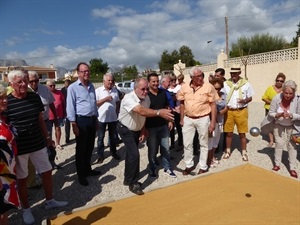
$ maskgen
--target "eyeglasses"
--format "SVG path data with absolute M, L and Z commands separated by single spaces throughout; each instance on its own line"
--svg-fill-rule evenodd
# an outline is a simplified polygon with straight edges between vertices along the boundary
M 276 82 L 279 82 L 283 83 L 285 81 L 281 80 L 276 80 Z
M 199 76 L 193 76 L 193 78 L 199 79 L 204 77 L 201 75 Z
M 37 79 L 29 81 L 30 84 L 34 83 L 38 83 L 39 81 L 39 79 Z
M 57 85 L 47 85 L 50 87 L 55 87 Z
M 90 73 L 90 70 L 87 70 L 83 71 L 79 71 L 77 72 L 84 73 Z
M 140 90 L 144 92 L 150 90 L 147 88 L 140 88 L 142 89 L 138 88 Z

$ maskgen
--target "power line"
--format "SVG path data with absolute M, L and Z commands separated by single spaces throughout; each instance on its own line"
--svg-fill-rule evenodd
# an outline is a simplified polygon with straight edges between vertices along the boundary
M 215 24 L 216 22 L 223 21 L 224 17 L 220 17 L 222 18 L 218 18 L 203 22 L 204 23 L 194 23 L 190 26 L 183 27 L 182 29 L 179 29 L 169 32 L 158 35 L 153 36 L 149 36 L 145 38 L 140 39 L 144 41 L 147 40 L 157 40 L 167 36 L 175 35 L 175 34 L 199 28 L 211 25 L 211 24 Z M 251 17 L 251 20 L 267 20 L 265 19 L 261 19 L 253 18 L 254 14 L 256 16 L 266 14 L 272 14 L 277 12 L 284 11 L 292 9 L 300 8 L 300 5 L 296 5 L 290 7 L 278 9 L 278 10 L 269 11 L 268 13 L 262 13 L 256 14 L 254 13 L 245 15 L 237 16 L 231 16 L 227 19 L 234 20 L 250 20 L 245 17 Z M 49 55 L 47 56 L 27 57 L 21 59 L 29 59 L 44 58 L 48 58 L 67 55 L 73 53 L 71 52 L 65 52 L 65 53 Z M 97 51 L 103 49 L 101 48 L 95 48 L 95 49 L 83 51 L 78 51 L 74 53 L 79 54 Z M 58 38 L 60 39 L 56 39 L 48 40 L 49 42 L 51 41 L 64 40 L 63 38 Z M 82 36 L 82 38 L 85 38 L 85 36 Z M 91 38 L 91 36 L 87 36 L 87 37 Z M 72 38 L 75 39 L 80 39 L 78 38 Z M 11 60 L 15 60 L 17 59 L 13 59 Z M 272 20 L 271 17 L 270 20 Z

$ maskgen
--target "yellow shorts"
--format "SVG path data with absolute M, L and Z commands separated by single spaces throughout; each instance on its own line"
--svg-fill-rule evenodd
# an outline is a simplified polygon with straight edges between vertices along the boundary
M 226 115 L 225 118 L 224 128 L 224 132 L 232 132 L 234 131 L 234 127 L 236 124 L 238 132 L 239 133 L 247 133 L 248 131 L 248 108 L 243 108 L 245 109 L 237 110 L 228 110 Z

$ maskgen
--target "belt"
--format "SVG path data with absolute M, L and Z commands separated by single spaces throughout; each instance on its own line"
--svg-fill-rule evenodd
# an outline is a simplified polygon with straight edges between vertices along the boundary
M 76 115 L 76 117 L 82 118 L 93 119 L 97 117 L 95 116 L 86 116 L 80 115 Z
M 228 110 L 233 111 L 237 111 L 242 110 L 248 107 L 246 107 L 245 105 L 245 107 L 235 108 L 228 107 Z
M 208 113 L 208 114 L 200 116 L 194 117 L 196 116 L 192 116 L 184 115 L 187 117 L 193 119 L 197 119 L 208 116 L 210 113 Z

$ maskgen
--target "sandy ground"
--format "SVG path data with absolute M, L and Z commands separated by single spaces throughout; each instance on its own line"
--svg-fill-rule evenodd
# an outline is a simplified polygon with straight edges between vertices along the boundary
M 133 195 L 128 189 L 128 187 L 123 185 L 124 163 L 124 153 L 123 144 L 118 145 L 118 153 L 122 159 L 117 161 L 111 157 L 108 148 L 105 149 L 105 161 L 101 164 L 96 164 L 97 158 L 96 147 L 92 158 L 93 168 L 100 169 L 103 174 L 99 177 L 88 177 L 90 185 L 86 187 L 79 185 L 76 174 L 74 158 L 75 148 L 75 141 L 72 133 L 71 139 L 71 143 L 67 145 L 62 144 L 63 150 L 58 151 L 57 162 L 63 169 L 53 171 L 53 189 L 54 195 L 57 200 L 65 200 L 69 201 L 69 205 L 65 208 L 48 210 L 44 210 L 44 194 L 43 189 L 35 190 L 29 190 L 30 202 L 32 206 L 32 212 L 36 219 L 36 224 L 40 224 L 47 216 L 54 216 L 65 211 L 71 211 L 75 209 L 95 206 L 107 202 L 118 200 Z M 183 176 L 182 172 L 185 168 L 182 158 L 183 151 L 170 151 L 173 158 L 172 163 L 174 170 L 178 178 L 171 178 L 163 174 L 163 170 L 159 169 L 159 177 L 156 179 L 149 178 L 147 166 L 148 162 L 147 155 L 147 146 L 143 143 L 140 147 L 141 160 L 140 169 L 140 180 L 143 184 L 144 191 L 146 192 L 187 181 L 192 180 L 198 177 L 195 172 L 189 176 Z M 267 148 L 268 142 L 262 136 L 254 137 L 247 133 L 249 162 L 247 163 L 269 170 L 273 167 L 274 148 Z M 233 150 L 231 158 L 227 160 L 222 159 L 218 167 L 210 169 L 209 173 L 216 173 L 241 165 L 248 164 L 242 161 L 238 135 L 234 134 Z M 249 128 L 256 126 L 259 127 L 260 123 L 264 116 L 263 103 L 252 102 L 249 107 Z M 283 164 L 277 174 L 296 180 L 290 177 L 288 170 L 288 156 L 286 151 L 283 152 Z M 10 216 L 10 224 L 22 224 L 22 216 L 19 210 L 12 210 Z M 298 167 L 297 171 L 300 176 L 299 164 L 300 156 L 298 153 Z M 198 162 L 198 157 L 195 157 L 195 161 Z M 64 137 L 62 137 L 62 143 L 64 143 Z M 222 154 L 220 151 L 219 157 L 220 159 Z M 199 171 L 197 167 L 195 171 Z

